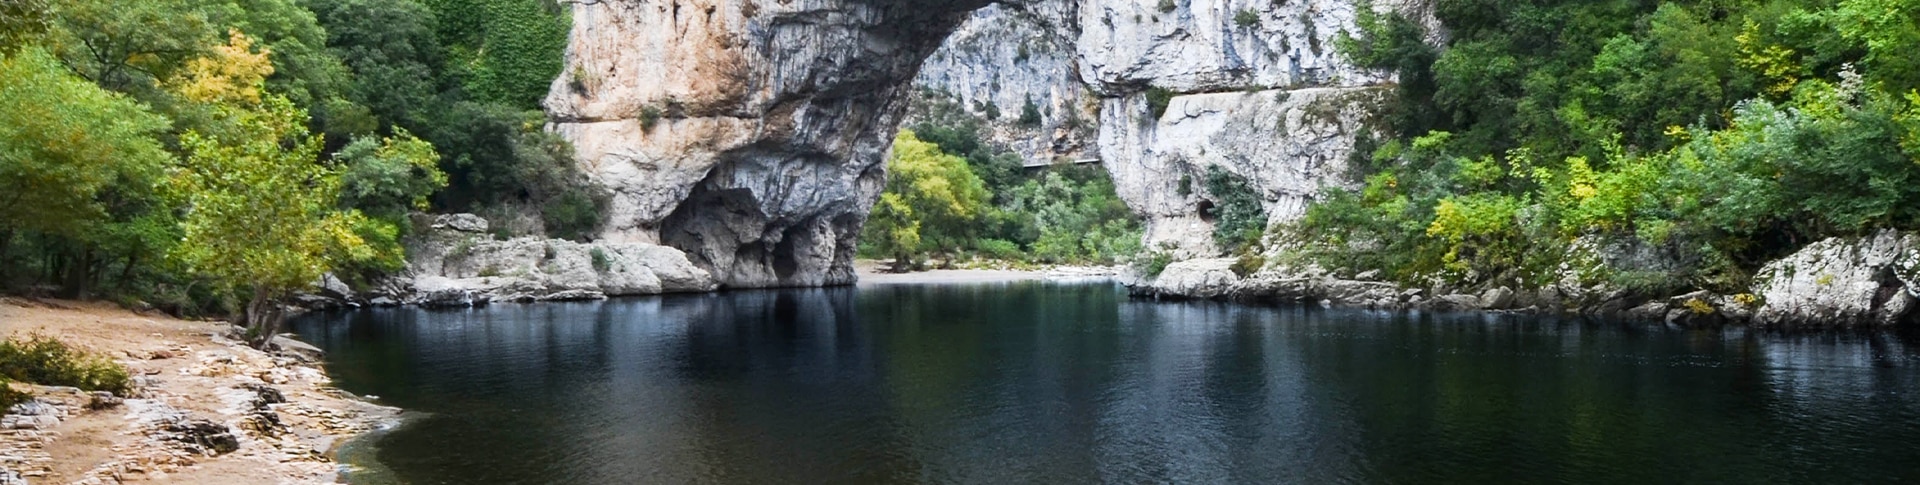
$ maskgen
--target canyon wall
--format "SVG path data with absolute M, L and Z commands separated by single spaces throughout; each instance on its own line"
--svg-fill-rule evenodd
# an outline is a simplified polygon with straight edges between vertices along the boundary
M 1004 121 L 1008 104 L 1044 87 L 1051 92 L 1073 92 L 1097 139 L 1062 144 L 1064 130 L 994 130 L 994 140 L 1033 158 L 1068 156 L 1099 159 L 1112 175 L 1122 198 L 1147 221 L 1147 247 L 1191 258 L 1216 254 L 1210 219 L 1202 212 L 1213 203 L 1200 182 L 1212 166 L 1244 178 L 1262 197 L 1272 223 L 1297 218 L 1324 186 L 1349 186 L 1346 168 L 1357 138 L 1377 125 L 1373 115 L 1392 97 L 1392 75 L 1355 67 L 1336 52 L 1337 38 L 1353 30 L 1359 7 L 1349 0 L 1085 0 L 1036 3 L 1019 8 L 990 7 L 975 13 L 952 40 L 936 52 L 916 82 L 963 99 L 997 101 Z M 1444 41 L 1429 0 L 1374 1 L 1376 11 L 1397 13 L 1426 26 L 1435 44 Z M 1173 96 L 1162 113 L 1154 113 L 1147 92 L 1155 87 Z M 1018 50 L 1019 45 L 1047 45 L 1070 35 L 1071 50 Z M 1051 154 L 1032 147 L 1081 146 L 1081 151 Z M 1058 26 L 1050 36 L 1029 34 L 1035 27 Z
M 1123 198 L 1149 221 L 1148 244 L 1191 255 L 1213 254 L 1205 191 L 1184 183 L 1217 166 L 1244 177 L 1263 197 L 1274 220 L 1292 218 L 1325 185 L 1344 184 L 1345 161 L 1393 79 L 1345 64 L 1333 50 L 1334 39 L 1352 27 L 1356 6 L 1347 0 L 1040 0 L 992 2 L 987 0 L 575 0 L 566 67 L 546 102 L 553 129 L 573 143 L 585 170 L 614 194 L 602 238 L 614 242 L 658 243 L 679 249 L 726 287 L 842 285 L 855 280 L 851 263 L 859 230 L 884 178 L 884 155 L 916 89 L 961 100 L 966 110 L 999 111 L 992 136 L 1032 161 L 1098 157 L 1112 174 Z M 1377 4 L 1433 26 L 1423 0 Z M 1158 117 L 1147 100 L 1150 87 L 1176 95 Z M 1042 113 L 1038 124 L 1017 120 L 1029 99 Z

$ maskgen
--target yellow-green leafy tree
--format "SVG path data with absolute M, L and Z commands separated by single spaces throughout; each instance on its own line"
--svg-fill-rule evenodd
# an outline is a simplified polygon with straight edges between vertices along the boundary
M 6 243 L 18 230 L 74 240 L 88 240 L 107 216 L 107 210 L 98 195 L 117 183 L 149 183 L 170 158 L 152 135 L 166 128 L 166 120 L 152 113 L 140 104 L 72 75 L 42 48 L 29 47 L 12 54 L 0 54 L 0 108 L 0 265 L 6 261 Z
M 380 256 L 353 230 L 365 222 L 357 211 L 338 209 L 342 175 L 340 169 L 319 162 L 321 139 L 306 130 L 307 116 L 283 96 L 262 92 L 263 79 L 273 71 L 266 52 L 255 52 L 248 37 L 235 31 L 227 45 L 215 48 L 213 54 L 191 61 L 167 87 L 183 99 L 207 105 L 217 121 L 209 131 L 189 131 L 180 138 L 187 158 L 172 176 L 174 189 L 185 197 L 184 236 L 174 255 L 193 271 L 242 296 L 246 305 L 239 316 L 253 344 L 268 345 L 283 319 L 280 303 L 341 263 Z
M 888 179 L 880 200 L 869 217 L 867 239 L 878 252 L 895 256 L 895 270 L 909 269 L 913 262 L 928 253 L 951 253 L 966 247 L 976 235 L 976 220 L 986 212 L 991 195 L 963 158 L 942 152 L 937 145 L 920 140 L 912 131 L 902 131 L 897 136 L 887 165 Z

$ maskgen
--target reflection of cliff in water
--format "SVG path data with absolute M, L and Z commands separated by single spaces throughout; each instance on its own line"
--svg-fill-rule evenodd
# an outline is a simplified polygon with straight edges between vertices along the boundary
M 825 483 L 963 482 L 1568 481 L 1881 481 L 1920 478 L 1920 471 L 1897 465 L 1920 433 L 1920 403 L 1904 398 L 1920 388 L 1914 339 L 1890 334 L 1791 335 L 1698 331 L 1512 317 L 1412 315 L 1129 301 L 1114 286 L 1029 283 L 953 286 L 897 286 L 688 295 L 575 304 L 507 305 L 453 312 L 392 309 L 306 319 L 298 328 L 330 353 L 331 369 L 345 388 L 430 414 L 380 441 L 378 457 L 408 481 Z

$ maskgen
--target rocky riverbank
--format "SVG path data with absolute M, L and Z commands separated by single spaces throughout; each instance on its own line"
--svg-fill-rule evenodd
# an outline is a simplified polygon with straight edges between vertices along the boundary
M 683 252 L 669 247 L 640 243 L 586 243 L 537 237 L 496 238 L 487 220 L 471 214 L 430 215 L 420 214 L 413 217 L 417 232 L 407 240 L 408 266 L 402 273 L 374 282 L 371 288 L 353 288 L 336 278 L 325 277 L 314 292 L 300 298 L 298 303 L 309 308 L 416 305 L 430 307 L 465 307 L 497 302 L 592 300 L 618 296 L 714 291 L 718 285 L 708 272 L 692 264 Z
M 0 484 L 39 483 L 106 484 L 128 482 L 251 484 L 336 483 L 342 469 L 332 454 L 343 442 L 394 420 L 398 410 L 373 404 L 331 387 L 318 361 L 318 349 L 282 338 L 280 351 L 265 353 L 225 337 L 231 327 L 223 322 L 195 322 L 129 312 L 104 303 L 48 301 L 0 298 L 0 333 L 7 337 L 43 335 L 110 357 L 128 367 L 136 383 L 130 396 L 116 397 L 61 387 L 12 384 L 35 398 L 8 410 L 0 425 Z
M 1920 253 L 1920 235 L 1883 231 L 1868 237 L 1826 239 L 1760 268 L 1749 292 L 1722 295 L 1703 290 L 1674 295 L 1638 295 L 1626 290 L 1583 281 L 1574 268 L 1563 268 L 1561 278 L 1533 288 L 1492 287 L 1471 291 L 1438 285 L 1422 288 L 1374 280 L 1372 273 L 1344 277 L 1311 265 L 1271 265 L 1244 275 L 1233 270 L 1235 259 L 1200 259 L 1172 263 L 1156 276 L 1129 285 L 1132 295 L 1151 298 L 1214 299 L 1253 303 L 1284 303 L 1397 310 L 1486 311 L 1567 315 L 1660 322 L 1686 326 L 1749 324 L 1779 328 L 1883 327 L 1906 324 L 1920 318 Z

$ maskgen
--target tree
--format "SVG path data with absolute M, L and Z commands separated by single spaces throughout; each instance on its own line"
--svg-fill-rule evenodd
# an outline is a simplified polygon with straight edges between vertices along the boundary
M 439 38 L 445 47 L 454 75 L 471 99 L 489 103 L 497 103 L 521 109 L 537 109 L 562 69 L 570 19 L 560 4 L 547 0 L 425 0 L 436 14 Z
M 47 51 L 33 47 L 0 58 L 0 97 L 8 101 L 0 104 L 0 270 L 7 268 L 6 251 L 15 231 L 29 231 L 74 239 L 87 238 L 107 216 L 109 207 L 101 199 L 102 192 L 117 183 L 149 184 L 171 157 L 152 136 L 166 127 L 166 121 L 136 102 L 67 73 Z
M 334 155 L 335 164 L 344 168 L 340 203 L 342 208 L 357 209 L 372 217 L 397 223 L 405 223 L 408 211 L 428 209 L 430 196 L 448 185 L 447 176 L 436 167 L 440 157 L 431 144 L 417 138 L 403 129 L 396 129 L 395 135 L 385 139 L 358 137 Z
M 903 131 L 895 137 L 893 150 L 887 162 L 888 178 L 881 200 L 869 217 L 868 238 L 883 252 L 895 255 L 895 270 L 906 270 L 916 258 L 927 253 L 950 253 L 962 249 L 972 242 L 977 228 L 973 222 L 988 210 L 991 195 L 962 158 L 944 153 L 934 144 L 922 141 L 911 131 Z
M 51 26 L 51 13 L 47 0 L 0 0 L 0 54 L 10 53 L 22 46 L 45 35 Z
M 223 129 L 210 132 L 190 131 L 180 139 L 187 156 L 171 182 L 185 198 L 187 210 L 182 221 L 183 238 L 172 254 L 194 273 L 208 277 L 217 284 L 247 295 L 240 318 L 252 343 L 263 347 L 270 343 L 284 317 L 280 302 L 343 262 L 378 257 L 354 230 L 366 220 L 358 211 L 338 209 L 342 179 L 340 169 L 318 162 L 321 139 L 306 132 L 306 115 L 282 95 L 261 93 L 265 77 L 273 71 L 266 54 L 251 51 L 251 40 L 235 31 L 228 45 L 190 63 L 170 85 L 181 98 L 210 106 Z
M 350 97 L 374 116 L 381 127 L 402 126 L 424 134 L 429 132 L 431 115 L 440 91 L 439 73 L 442 67 L 442 48 L 433 31 L 435 19 L 432 10 L 415 0 L 314 0 L 309 3 L 327 34 L 326 45 L 352 72 L 355 87 Z M 329 110 L 329 116 L 337 117 L 351 113 L 334 114 L 338 111 L 352 111 L 352 106 Z

